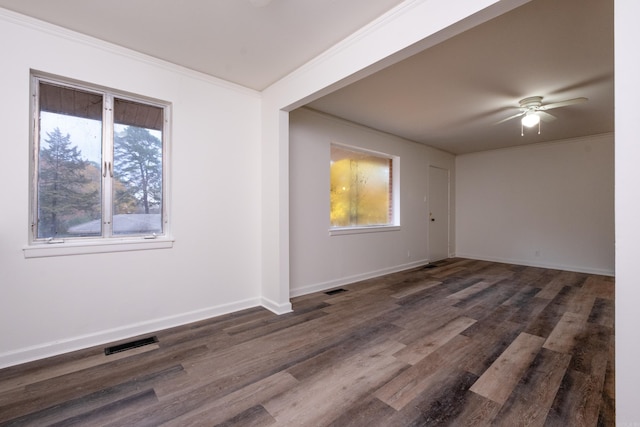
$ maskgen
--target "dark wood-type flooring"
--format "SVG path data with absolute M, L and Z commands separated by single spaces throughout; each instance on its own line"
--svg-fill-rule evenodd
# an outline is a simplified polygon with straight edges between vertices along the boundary
M 158 332 L 158 343 L 106 356 L 103 346 L 0 370 L 0 425 L 173 426 L 472 426 L 615 426 L 614 371 L 614 279 L 609 277 L 461 259 L 450 259 L 431 267 L 405 271 L 343 287 L 344 291 L 331 295 L 316 293 L 292 299 L 294 312 L 279 317 L 260 307 Z

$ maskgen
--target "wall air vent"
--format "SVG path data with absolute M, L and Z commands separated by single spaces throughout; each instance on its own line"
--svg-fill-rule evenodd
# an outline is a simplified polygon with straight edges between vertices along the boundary
M 338 288 L 340 289 L 336 289 L 328 291 L 325 292 L 326 295 L 333 295 L 348 291 L 346 289 Z
M 144 338 L 129 342 L 109 347 L 104 349 L 105 355 L 109 355 L 148 345 L 153 344 L 158 342 L 158 338 L 155 336 L 151 336 L 153 337 Z

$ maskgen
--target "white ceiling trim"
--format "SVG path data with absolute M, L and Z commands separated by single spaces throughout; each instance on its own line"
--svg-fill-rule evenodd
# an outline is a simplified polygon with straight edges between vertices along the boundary
M 83 45 L 157 67 L 211 84 L 228 89 L 261 98 L 260 92 L 250 88 L 225 80 L 149 55 L 115 44 L 81 33 L 5 9 L 0 7 L 0 19 L 22 27 Z
M 476 151 L 458 154 L 456 154 L 456 157 L 484 155 L 488 152 L 497 152 L 515 150 L 527 150 L 555 146 L 562 144 L 569 144 L 577 142 L 594 143 L 608 143 L 615 140 L 615 132 L 608 132 L 605 133 L 567 138 L 556 140 L 519 145 L 496 148 L 488 150 Z M 429 147 L 435 149 L 439 148 Z M 596 274 L 601 274 L 601 272 Z

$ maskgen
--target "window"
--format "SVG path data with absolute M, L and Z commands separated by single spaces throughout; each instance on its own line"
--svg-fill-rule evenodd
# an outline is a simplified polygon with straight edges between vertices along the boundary
M 397 159 L 387 155 L 359 150 L 343 146 L 332 144 L 331 149 L 330 178 L 330 223 L 332 228 L 353 228 L 397 225 L 395 221 L 394 202 L 394 163 L 397 164 Z
M 33 80 L 33 137 L 32 176 L 31 243 L 102 242 L 129 239 L 153 239 L 167 235 L 166 199 L 168 104 L 95 87 L 34 75 Z

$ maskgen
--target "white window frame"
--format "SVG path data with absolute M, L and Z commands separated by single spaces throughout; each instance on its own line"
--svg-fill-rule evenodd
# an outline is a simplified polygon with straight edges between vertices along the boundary
M 392 171 L 391 175 L 392 183 L 392 192 L 391 199 L 392 215 L 391 220 L 388 224 L 368 225 L 340 226 L 331 226 L 329 223 L 329 236 L 335 236 L 355 234 L 397 231 L 401 230 L 400 217 L 400 157 L 386 153 L 381 152 L 350 145 L 343 144 L 338 142 L 331 142 L 329 147 L 334 146 L 350 151 L 371 155 L 376 157 L 388 159 L 392 161 Z
M 172 248 L 174 240 L 171 234 L 169 209 L 170 205 L 170 174 L 171 104 L 164 101 L 48 74 L 31 70 L 31 100 L 29 182 L 30 199 L 28 230 L 28 243 L 23 249 L 25 258 L 31 258 L 74 255 L 144 250 Z M 39 82 L 48 83 L 102 94 L 105 108 L 109 109 L 114 98 L 137 102 L 162 108 L 164 112 L 164 120 L 162 132 L 163 147 L 162 152 L 162 212 L 163 232 L 159 235 L 112 235 L 110 228 L 99 237 L 78 237 L 55 239 L 37 239 L 35 223 L 37 219 L 37 198 L 39 147 L 39 117 L 40 111 L 38 95 Z M 103 114 L 103 138 L 102 147 L 103 153 L 113 145 L 113 119 L 106 120 Z M 103 208 L 102 219 L 111 218 L 111 196 L 103 196 Z M 112 185 L 109 180 L 105 179 L 102 186 L 103 193 L 110 194 Z

